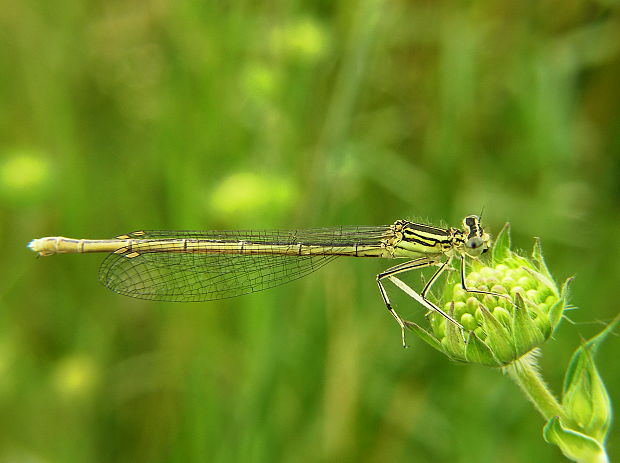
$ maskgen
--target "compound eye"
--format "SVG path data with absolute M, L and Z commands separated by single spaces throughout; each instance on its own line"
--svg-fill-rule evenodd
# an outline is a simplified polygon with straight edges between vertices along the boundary
M 475 237 L 470 239 L 466 242 L 466 246 L 471 249 L 476 249 L 483 245 L 483 240 L 479 237 Z

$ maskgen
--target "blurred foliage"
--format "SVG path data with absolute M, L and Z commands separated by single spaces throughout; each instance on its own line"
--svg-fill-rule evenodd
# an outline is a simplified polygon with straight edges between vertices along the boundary
M 3 246 L 0 285 L 0 462 L 370 461 L 476 462 L 564 461 L 558 450 L 541 440 L 542 420 L 496 370 L 455 366 L 418 341 L 403 351 L 398 328 L 382 306 L 373 276 L 391 263 L 342 259 L 306 279 L 260 294 L 208 304 L 164 304 L 121 298 L 97 283 L 98 256 L 60 256 L 37 259 L 24 247 L 28 240 L 49 234 L 102 239 L 138 229 L 294 228 L 350 224 L 377 225 L 408 218 L 458 226 L 463 215 L 480 212 L 492 232 L 510 220 L 517 247 L 530 248 L 533 235 L 542 238 L 548 264 L 559 281 L 575 273 L 571 302 L 578 306 L 547 346 L 542 363 L 557 391 L 571 352 L 615 314 L 620 260 L 620 5 L 614 0 L 551 2 L 445 2 L 360 0 L 267 2 L 178 0 L 122 1 L 23 0 L 3 3 L 0 13 L 0 229 Z M 599 353 L 598 365 L 617 408 L 620 402 L 617 337 Z M 420 306 L 393 291 L 400 312 L 413 320 L 423 315 Z M 620 459 L 618 425 L 610 434 L 610 459 Z M 420 275 L 408 279 L 419 287 Z

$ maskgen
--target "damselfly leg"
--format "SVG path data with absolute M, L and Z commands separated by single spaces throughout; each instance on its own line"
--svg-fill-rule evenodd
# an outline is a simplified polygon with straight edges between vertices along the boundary
M 403 346 L 407 348 L 405 338 L 405 323 L 392 306 L 388 295 L 382 282 L 383 279 L 388 278 L 400 288 L 427 309 L 438 313 L 463 330 L 463 326 L 448 314 L 426 298 L 426 294 L 430 289 L 433 284 L 449 264 L 450 259 L 443 263 L 438 262 L 435 258 L 424 257 L 392 267 L 377 275 L 377 281 L 382 297 L 387 308 L 398 323 L 401 329 L 401 335 Z M 439 268 L 425 286 L 421 294 L 411 288 L 394 275 L 428 267 L 439 264 Z
M 452 261 L 452 257 L 449 257 L 445 262 L 441 263 L 436 259 L 428 257 L 424 257 L 392 267 L 377 275 L 377 280 L 382 297 L 386 306 L 401 328 L 401 336 L 404 348 L 406 347 L 405 334 L 404 335 L 405 323 L 392 306 L 384 286 L 380 280 L 387 278 L 403 291 L 431 312 L 435 312 L 441 315 L 460 329 L 463 334 L 463 339 L 465 339 L 463 326 L 451 316 L 428 299 L 427 295 L 431 288 L 442 274 L 449 266 Z M 432 266 L 439 265 L 438 269 L 424 286 L 423 290 L 419 293 L 414 290 L 395 275 Z M 461 255 L 460 260 L 460 268 L 461 286 L 466 292 L 506 298 L 510 300 L 507 295 L 489 291 L 472 289 L 467 286 L 466 282 L 465 257 Z
M 464 256 L 461 256 L 461 277 L 462 287 L 466 292 L 487 295 L 504 298 L 513 304 L 511 298 L 507 295 L 489 291 L 481 290 L 477 290 L 468 288 L 466 284 L 465 267 L 465 263 Z

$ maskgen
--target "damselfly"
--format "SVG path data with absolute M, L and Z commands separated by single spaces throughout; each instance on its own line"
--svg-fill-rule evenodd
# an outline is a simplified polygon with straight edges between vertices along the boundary
M 464 218 L 462 229 L 452 228 L 445 229 L 399 220 L 388 226 L 334 227 L 303 230 L 239 231 L 138 231 L 107 240 L 73 239 L 62 237 L 49 237 L 32 240 L 27 247 L 43 256 L 64 253 L 110 252 L 100 267 L 99 279 L 108 288 L 120 294 L 137 298 L 162 301 L 191 302 L 225 299 L 263 290 L 300 278 L 316 270 L 339 256 L 411 259 L 377 274 L 376 280 L 384 303 L 401 328 L 403 343 L 405 323 L 393 308 L 383 283 L 387 277 L 428 310 L 436 312 L 462 329 L 461 324 L 427 298 L 428 291 L 455 258 L 460 260 L 461 283 L 464 290 L 475 293 L 487 293 L 465 287 L 465 259 L 478 257 L 490 248 L 490 237 L 483 229 L 477 216 L 471 215 Z M 397 278 L 398 274 L 437 265 L 437 270 L 419 293 Z

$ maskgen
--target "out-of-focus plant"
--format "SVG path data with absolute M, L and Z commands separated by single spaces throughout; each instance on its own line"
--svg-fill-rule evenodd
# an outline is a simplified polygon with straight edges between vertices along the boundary
M 429 327 L 425 328 L 413 322 L 407 322 L 407 326 L 432 347 L 442 352 L 452 360 L 464 363 L 474 363 L 500 368 L 514 380 L 547 421 L 543 434 L 545 440 L 558 446 L 568 459 L 580 462 L 606 462 L 605 440 L 611 423 L 612 411 L 610 399 L 594 362 L 595 351 L 620 320 L 619 315 L 602 332 L 579 347 L 574 354 L 566 373 L 562 400 L 558 401 L 542 379 L 537 363 L 541 346 L 552 336 L 568 306 L 568 279 L 561 287 L 556 284 L 543 259 L 540 241 L 536 241 L 530 259 L 511 251 L 509 228 L 507 224 L 498 236 L 488 265 L 481 260 L 474 260 L 469 266 L 466 282 L 468 288 L 497 294 L 478 294 L 464 291 L 457 274 L 449 278 L 438 304 L 463 325 L 466 335 L 455 325 L 436 313 L 428 314 Z

